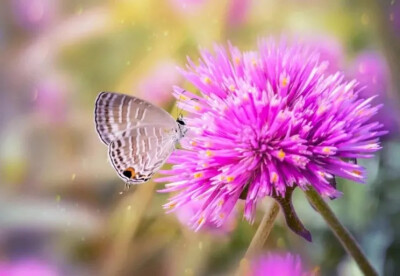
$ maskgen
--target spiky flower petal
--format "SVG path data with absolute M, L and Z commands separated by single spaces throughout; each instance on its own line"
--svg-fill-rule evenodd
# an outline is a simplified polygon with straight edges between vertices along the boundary
M 183 75 L 200 91 L 200 97 L 176 86 L 174 93 L 181 107 L 191 113 L 186 120 L 191 133 L 182 142 L 182 149 L 176 151 L 168 161 L 173 164 L 172 169 L 163 172 L 169 175 L 158 180 L 169 182 L 163 192 L 177 192 L 166 206 L 173 210 L 195 200 L 203 200 L 203 206 L 192 219 L 193 227 L 198 230 L 206 221 L 221 225 L 240 197 L 245 199 L 244 217 L 251 222 L 258 201 L 267 196 L 284 196 L 287 188 L 297 186 L 304 190 L 311 184 L 322 196 L 335 197 L 340 195 L 335 186 L 335 175 L 362 183 L 366 180 L 365 169 L 349 160 L 371 157 L 380 147 L 378 138 L 385 133 L 381 128 L 381 124 L 369 120 L 380 108 L 370 103 L 373 98 L 360 99 L 356 81 L 346 82 L 340 73 L 330 75 L 325 73 L 327 63 L 318 59 L 318 54 L 301 45 L 288 46 L 284 41 L 276 45 L 273 41 L 261 40 L 257 51 L 243 53 L 230 44 L 228 51 L 220 46 L 215 46 L 215 55 L 203 49 L 198 66 L 189 59 L 186 70 L 182 70 Z
M 246 276 L 256 276 L 269 275 L 292 276 L 309 276 L 316 275 L 316 273 L 310 272 L 305 270 L 302 264 L 300 257 L 289 253 L 285 254 L 278 254 L 270 254 L 263 256 L 259 257 L 252 261 L 249 267 L 248 271 L 244 272 Z

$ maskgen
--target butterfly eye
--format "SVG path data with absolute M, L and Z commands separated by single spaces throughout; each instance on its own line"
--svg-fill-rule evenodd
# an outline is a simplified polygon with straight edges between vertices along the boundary
M 130 168 L 125 169 L 122 174 L 126 177 L 130 179 L 134 177 L 135 177 L 136 173 L 135 171 L 132 167 L 128 167 Z
M 178 118 L 177 120 L 177 124 L 178 123 L 181 125 L 186 125 L 184 121 L 182 120 L 184 119 Z

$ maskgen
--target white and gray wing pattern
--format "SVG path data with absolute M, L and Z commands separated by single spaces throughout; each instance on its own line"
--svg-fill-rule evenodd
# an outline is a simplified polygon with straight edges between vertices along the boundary
M 148 181 L 151 177 L 164 163 L 175 148 L 176 141 L 180 138 L 178 125 L 171 115 L 162 109 L 138 98 L 111 92 L 103 92 L 98 95 L 95 106 L 95 117 L 96 129 L 101 139 L 108 147 L 109 157 L 114 168 L 122 179 L 129 184 L 138 184 Z
M 176 127 L 176 120 L 166 111 L 138 98 L 122 94 L 111 92 L 101 92 L 96 99 L 95 108 L 95 117 L 96 129 L 102 141 L 107 145 L 122 135 L 124 131 L 141 126 L 148 125 L 160 124 L 171 127 Z
M 118 138 L 109 145 L 109 153 L 110 159 L 114 168 L 122 179 L 128 183 L 142 183 L 148 181 L 154 173 L 160 169 L 175 148 L 175 141 L 176 133 L 174 129 L 169 128 L 169 129 L 161 125 L 155 125 L 153 126 L 147 126 L 139 127 L 129 130 L 126 135 Z

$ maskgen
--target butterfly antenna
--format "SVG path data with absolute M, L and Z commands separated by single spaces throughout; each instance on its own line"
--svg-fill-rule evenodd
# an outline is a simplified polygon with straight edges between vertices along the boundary
M 177 118 L 182 115 L 183 108 L 179 108 L 179 102 L 182 100 L 183 101 L 185 97 L 182 95 L 188 91 L 184 90 L 183 90 L 179 96 L 178 100 L 177 109 L 176 108 L 177 112 Z
M 177 108 L 177 113 L 178 111 L 177 118 L 182 117 L 183 112 L 184 108 L 183 107 L 181 108 Z M 184 101 L 185 100 L 183 94 L 188 91 L 184 90 L 181 93 L 180 98 L 179 96 L 178 102 L 182 100 Z M 199 101 L 199 99 L 194 97 L 189 99 L 191 101 Z M 182 106 L 186 103 L 182 102 L 183 103 Z

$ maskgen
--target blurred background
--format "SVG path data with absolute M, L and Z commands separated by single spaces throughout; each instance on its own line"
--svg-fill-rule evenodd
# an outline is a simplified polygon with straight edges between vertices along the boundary
M 343 71 L 349 78 L 357 78 L 365 87 L 365 96 L 378 95 L 374 102 L 386 104 L 377 117 L 391 133 L 384 137 L 383 148 L 374 159 L 360 161 L 368 170 L 367 186 L 339 180 L 339 188 L 345 196 L 330 203 L 338 217 L 355 236 L 380 275 L 400 275 L 400 154 L 399 126 L 400 60 L 400 0 L 327 1 L 317 0 L 112 0 L 106 1 L 84 0 L 1 0 L 0 8 L 0 275 L 232 275 L 245 252 L 264 212 L 271 202 L 268 198 L 261 204 L 254 225 L 242 220 L 240 203 L 228 224 L 219 229 L 207 227 L 196 234 L 185 225 L 195 207 L 177 215 L 165 213 L 162 207 L 168 195 L 155 192 L 163 187 L 152 182 L 126 190 L 107 160 L 107 150 L 95 133 L 93 111 L 95 98 L 101 90 L 118 91 L 146 99 L 176 114 L 171 92 L 173 84 L 186 85 L 175 68 L 184 65 L 187 55 L 197 61 L 199 47 L 211 48 L 214 42 L 225 43 L 229 40 L 243 50 L 255 49 L 257 38 L 265 36 L 291 36 L 310 44 L 321 52 L 321 58 L 329 62 L 329 72 Z M 356 265 L 346 254 L 318 214 L 310 207 L 301 192 L 296 191 L 294 202 L 299 216 L 313 236 L 313 243 L 309 243 L 289 231 L 280 214 L 265 249 L 300 254 L 306 267 L 320 271 L 321 275 L 361 275 Z

